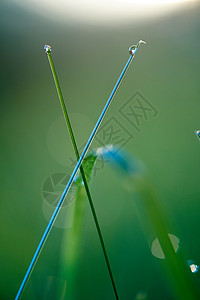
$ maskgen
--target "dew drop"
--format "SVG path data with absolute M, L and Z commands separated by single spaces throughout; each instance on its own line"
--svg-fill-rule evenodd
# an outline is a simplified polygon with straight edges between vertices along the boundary
M 129 49 L 129 53 L 132 55 L 134 55 L 136 53 L 137 49 L 137 45 L 132 45 Z
M 134 300 L 146 300 L 147 298 L 147 292 L 145 291 L 141 291 L 139 292 L 138 292 Z
M 199 265 L 197 264 L 192 260 L 188 260 L 187 262 L 189 266 L 192 273 L 197 273 L 199 269 Z
M 195 131 L 196 134 L 199 139 L 200 139 L 200 130 Z
M 47 45 L 45 45 L 44 48 L 46 54 L 48 55 L 51 51 L 51 46 Z
M 131 55 L 135 55 L 136 52 L 141 43 L 147 44 L 146 43 L 146 42 L 142 40 L 141 40 L 136 44 L 138 45 L 133 45 L 129 48 L 129 52 Z
M 165 259 L 165 256 L 158 239 L 157 237 L 152 243 L 151 247 L 151 251 L 154 256 L 161 259 Z M 176 253 L 179 249 L 179 242 L 180 242 L 178 238 L 174 235 L 168 233 L 168 235 L 174 248 L 174 249 Z

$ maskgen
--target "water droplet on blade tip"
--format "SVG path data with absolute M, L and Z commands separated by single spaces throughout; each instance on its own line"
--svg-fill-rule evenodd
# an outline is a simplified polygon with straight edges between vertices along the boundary
M 47 45 L 45 45 L 44 48 L 46 54 L 48 55 L 51 51 L 51 46 Z
M 146 44 L 146 42 L 142 40 L 141 40 L 136 44 L 138 45 L 133 45 L 129 48 L 129 52 L 132 56 L 133 55 L 136 53 L 137 49 L 140 45 L 141 43 Z
M 198 138 L 200 139 L 200 130 L 196 130 L 195 132 Z
M 137 49 L 137 45 L 132 45 L 129 49 L 129 53 L 132 55 L 134 55 L 136 53 Z

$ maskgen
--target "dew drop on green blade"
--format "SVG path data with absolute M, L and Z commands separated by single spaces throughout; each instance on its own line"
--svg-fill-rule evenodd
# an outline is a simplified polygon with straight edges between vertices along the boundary
M 195 133 L 197 136 L 200 141 L 200 130 L 196 130 Z

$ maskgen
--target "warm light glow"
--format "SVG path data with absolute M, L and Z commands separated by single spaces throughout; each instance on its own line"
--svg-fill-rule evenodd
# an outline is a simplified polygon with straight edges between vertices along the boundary
M 129 1 L 135 4 L 139 4 L 140 2 L 140 4 L 149 5 L 158 5 L 173 4 L 182 2 L 186 2 L 186 0 L 185 1 L 183 0 L 143 0 L 139 1 L 135 0 L 136 1 L 132 0 L 134 1 Z
M 153 16 L 169 13 L 171 11 L 179 9 L 183 7 L 192 5 L 198 1 L 196 0 L 100 0 L 61 0 L 12 0 L 17 3 L 49 18 L 67 22 L 71 21 L 91 23 L 109 23 L 114 22 L 121 23 L 133 21 L 133 22 Z

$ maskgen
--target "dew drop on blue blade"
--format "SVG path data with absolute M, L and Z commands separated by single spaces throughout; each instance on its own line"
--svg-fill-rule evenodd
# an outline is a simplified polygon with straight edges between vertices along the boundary
M 129 53 L 133 56 L 134 56 L 137 50 L 141 43 L 146 44 L 146 42 L 142 40 L 141 40 L 136 44 L 138 45 L 132 45 L 129 49 Z

